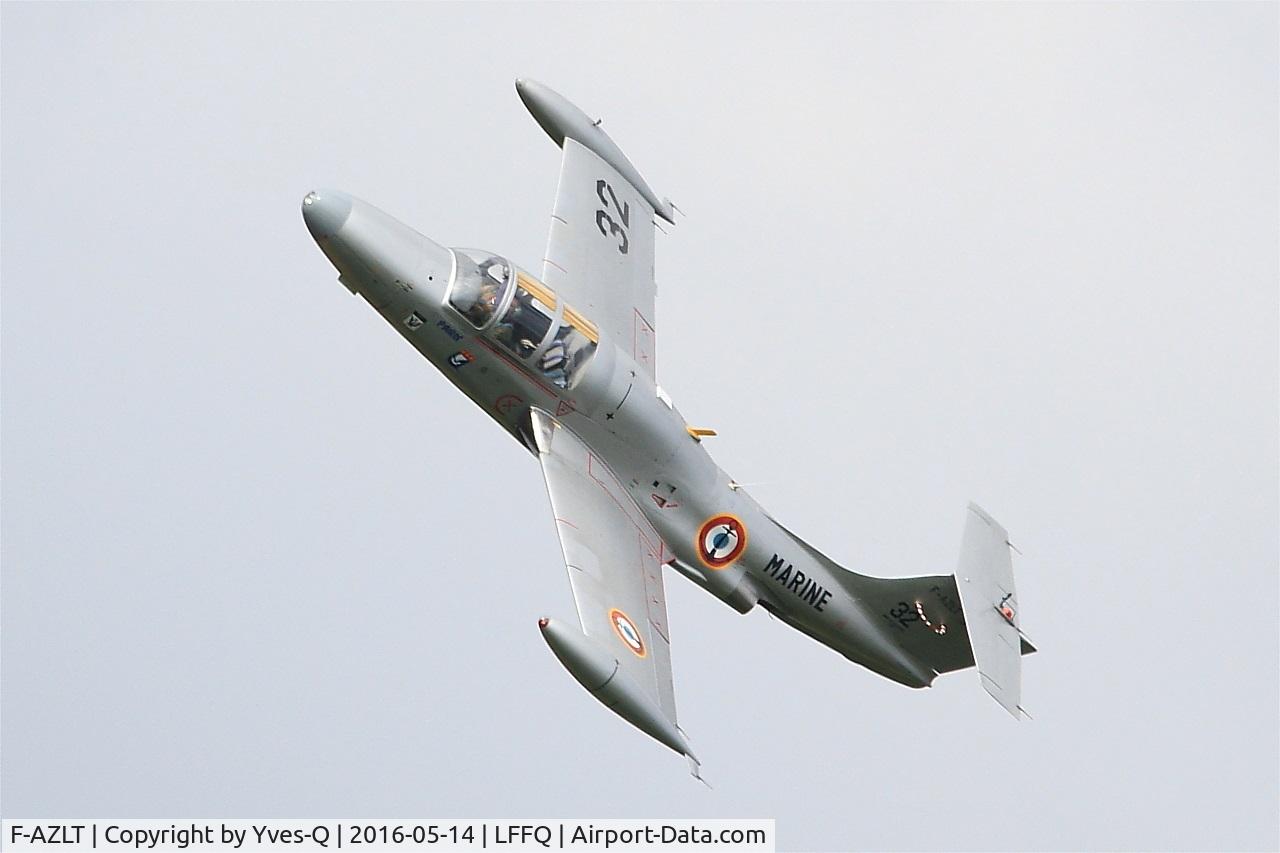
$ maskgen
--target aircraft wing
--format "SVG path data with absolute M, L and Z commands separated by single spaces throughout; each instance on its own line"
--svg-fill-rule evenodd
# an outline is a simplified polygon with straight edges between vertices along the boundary
M 624 178 L 591 150 L 572 139 L 565 139 L 559 183 L 542 274 L 544 281 L 608 334 L 622 350 L 630 352 L 638 364 L 654 377 L 656 356 L 655 348 L 654 211 Z
M 603 462 L 569 430 L 548 415 L 534 408 L 531 413 L 539 458 L 542 465 L 582 632 L 617 663 L 674 728 L 676 721 L 662 565 L 665 545 Z
M 658 199 L 624 154 L 599 126 L 559 94 L 531 80 L 516 81 L 518 93 L 537 121 L 563 149 L 561 170 L 542 275 L 543 280 L 570 304 L 604 330 L 617 346 L 629 353 L 651 377 L 656 376 L 654 246 L 655 214 L 671 222 L 675 213 L 670 201 Z

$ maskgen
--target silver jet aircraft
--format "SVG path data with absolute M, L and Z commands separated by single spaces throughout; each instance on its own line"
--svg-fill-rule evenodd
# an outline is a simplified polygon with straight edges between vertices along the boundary
M 1020 716 L 1021 656 L 1035 649 L 1022 637 L 1007 532 L 978 506 L 969 505 L 956 574 L 892 579 L 863 576 L 839 566 L 779 523 L 711 459 L 701 440 L 712 432 L 689 426 L 657 383 L 654 261 L 655 217 L 674 223 L 673 203 L 657 196 L 603 128 L 562 96 L 531 80 L 516 80 L 517 93 L 536 121 L 564 152 L 545 258 L 538 276 L 491 251 L 442 247 L 378 209 L 339 191 L 314 190 L 301 203 L 305 224 L 349 291 L 361 296 L 450 381 L 534 455 L 542 467 L 580 624 L 540 618 L 540 632 L 562 665 L 598 700 L 641 730 L 687 758 L 698 776 L 698 761 L 677 722 L 662 566 L 670 566 L 742 614 L 758 606 L 871 671 L 913 688 L 928 687 L 938 674 L 977 666 L 984 688 L 1015 717 Z

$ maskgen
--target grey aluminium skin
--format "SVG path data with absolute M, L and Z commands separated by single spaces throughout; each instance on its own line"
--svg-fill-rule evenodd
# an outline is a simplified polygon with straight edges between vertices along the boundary
M 654 260 L 655 218 L 674 223 L 675 206 L 657 196 L 604 130 L 565 98 L 533 80 L 516 80 L 517 93 L 536 121 L 564 151 L 546 255 L 539 276 L 489 251 L 443 247 L 369 204 L 334 190 L 311 191 L 301 205 L 305 224 L 349 291 L 363 298 L 418 351 L 541 463 L 576 607 L 578 625 L 543 617 L 537 625 L 556 658 L 592 695 L 636 727 L 687 758 L 696 777 L 699 764 L 676 717 L 662 567 L 669 566 L 742 614 L 758 606 L 863 667 L 910 688 L 926 688 L 940 674 L 977 666 L 983 687 L 1016 718 L 1020 716 L 1021 656 L 1035 650 L 1021 633 L 1007 532 L 979 507 L 969 505 L 956 574 L 892 579 L 857 574 L 839 566 L 781 525 L 712 460 L 702 441 L 713 432 L 689 425 L 657 383 Z

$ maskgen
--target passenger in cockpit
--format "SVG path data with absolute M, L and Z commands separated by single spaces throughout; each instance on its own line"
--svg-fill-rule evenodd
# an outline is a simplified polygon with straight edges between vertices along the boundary
M 517 287 L 508 309 L 494 329 L 494 337 L 522 358 L 527 358 L 532 355 L 546 335 L 551 325 L 553 312 L 523 287 Z
M 552 342 L 544 352 L 539 361 L 539 368 L 544 375 L 558 387 L 563 388 L 567 387 L 567 363 L 565 345 L 560 339 Z

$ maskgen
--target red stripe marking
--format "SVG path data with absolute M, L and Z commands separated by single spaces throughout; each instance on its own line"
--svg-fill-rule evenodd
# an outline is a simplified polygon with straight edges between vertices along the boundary
M 476 342 L 490 351 L 514 367 L 515 367 L 519 376 L 537 387 L 545 393 L 554 398 L 559 397 L 550 387 L 543 384 L 526 373 L 520 363 L 514 360 L 502 351 L 483 339 L 477 337 Z

